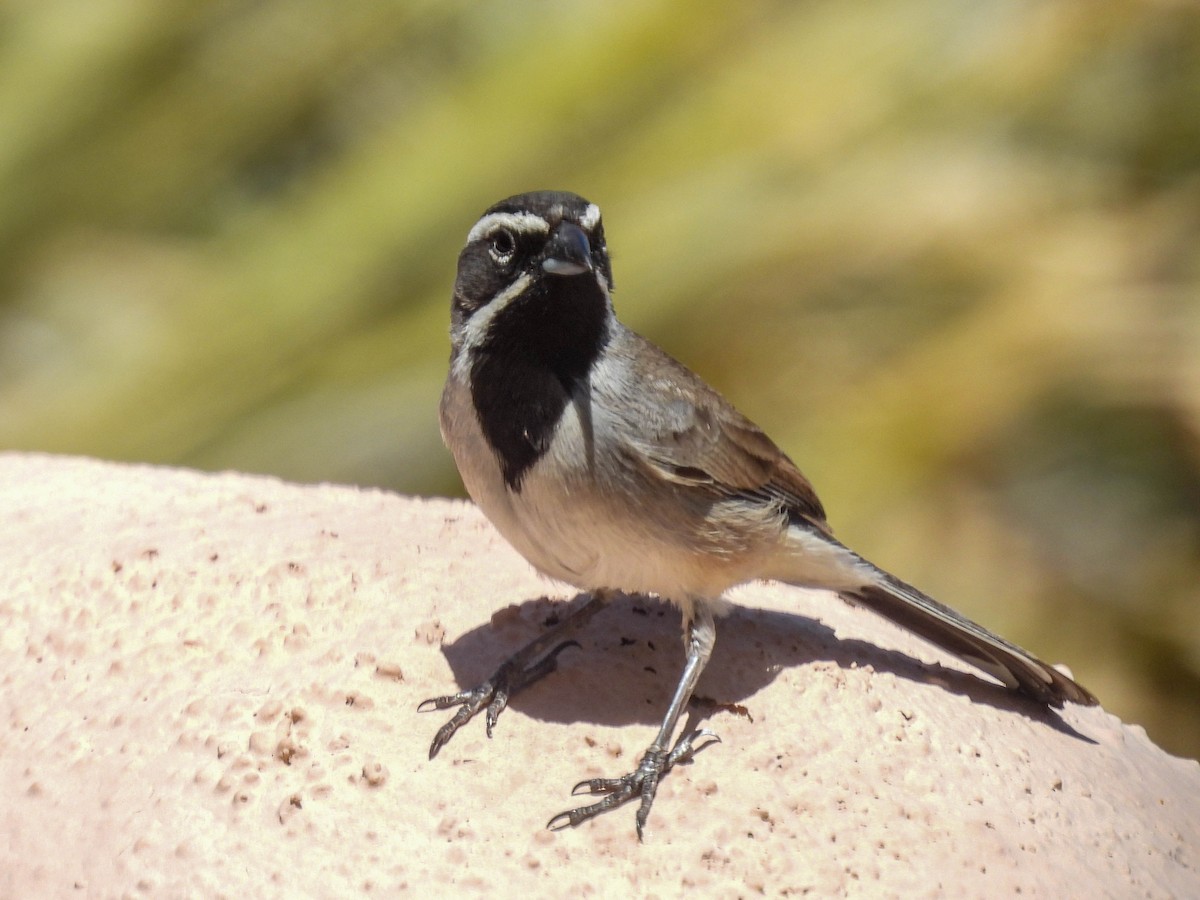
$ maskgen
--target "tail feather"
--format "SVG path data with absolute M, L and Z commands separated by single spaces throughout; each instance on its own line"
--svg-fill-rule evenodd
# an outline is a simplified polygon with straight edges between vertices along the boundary
M 950 652 L 996 678 L 1007 686 L 1049 706 L 1061 708 L 1065 701 L 1087 706 L 1098 705 L 1095 696 L 1073 680 L 1019 647 L 1003 639 L 860 557 L 861 562 L 878 577 L 873 583 L 840 592 L 844 598 L 867 607 Z

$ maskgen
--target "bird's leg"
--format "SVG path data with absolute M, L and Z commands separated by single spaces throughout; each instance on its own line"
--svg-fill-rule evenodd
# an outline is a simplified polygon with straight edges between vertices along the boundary
M 636 819 L 637 834 L 640 840 L 661 777 L 675 765 L 688 760 L 701 748 L 708 745 L 707 737 L 718 743 L 720 738 L 708 730 L 697 730 L 681 736 L 674 746 L 670 744 L 679 720 L 712 653 L 716 635 L 714 616 L 706 604 L 697 603 L 693 617 L 686 627 L 686 664 L 659 731 L 634 771 L 619 778 L 596 778 L 583 781 L 574 787 L 572 794 L 588 793 L 607 795 L 597 803 L 563 812 L 551 819 L 547 827 L 554 831 L 575 825 L 616 807 L 637 796 L 641 797 Z
M 594 591 L 586 602 L 557 625 L 536 638 L 512 655 L 488 678 L 477 687 L 454 694 L 427 699 L 417 706 L 421 712 L 459 707 L 451 719 L 437 731 L 430 748 L 429 759 L 433 758 L 458 730 L 486 706 L 486 733 L 490 739 L 496 721 L 512 696 L 525 687 L 556 669 L 558 654 L 568 646 L 579 646 L 571 637 L 604 605 L 612 592 Z

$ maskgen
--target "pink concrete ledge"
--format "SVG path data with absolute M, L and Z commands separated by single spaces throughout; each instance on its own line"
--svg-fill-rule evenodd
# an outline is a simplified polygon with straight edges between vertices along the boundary
M 417 714 L 419 700 L 474 684 L 558 611 L 569 590 L 538 577 L 468 504 L 333 486 L 297 486 L 266 478 L 116 465 L 81 459 L 0 453 L 0 897 L 214 896 L 251 897 L 433 896 L 833 896 L 1200 896 L 1200 764 L 1171 757 L 1101 708 L 1042 713 L 887 623 L 823 594 L 758 583 L 735 593 L 742 608 L 720 623 L 717 649 L 690 717 L 724 738 L 664 780 L 641 846 L 628 807 L 561 834 L 544 830 L 547 819 L 574 804 L 567 791 L 579 779 L 629 771 L 651 738 L 681 664 L 678 613 L 651 600 L 624 599 L 599 615 L 556 673 L 515 699 L 488 741 L 481 721 L 472 722 L 431 762 L 427 746 L 446 713 Z

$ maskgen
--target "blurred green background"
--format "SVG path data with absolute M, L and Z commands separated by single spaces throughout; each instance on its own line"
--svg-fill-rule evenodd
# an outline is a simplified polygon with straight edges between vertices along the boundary
M 504 195 L 535 188 L 571 188 L 603 206 L 623 318 L 703 374 L 787 448 L 817 485 L 840 537 L 878 562 L 1053 661 L 1063 661 L 1116 712 L 1177 754 L 1200 755 L 1200 11 L 1187 2 L 613 2 L 382 2 L 378 0 L 7 0 L 0 8 L 0 446 L 382 486 L 417 494 L 462 492 L 435 423 L 456 254 L 477 214 Z

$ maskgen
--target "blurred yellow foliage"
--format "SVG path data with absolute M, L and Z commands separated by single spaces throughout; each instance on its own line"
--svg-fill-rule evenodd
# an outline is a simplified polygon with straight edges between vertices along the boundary
M 841 536 L 876 560 L 1051 660 L 1064 660 L 1109 706 L 1179 754 L 1200 754 L 1200 7 L 1185 3 L 740 2 L 470 3 L 284 0 L 9 0 L 0 13 L 0 446 L 382 485 L 413 493 L 461 490 L 435 424 L 456 251 L 478 212 L 505 195 L 535 188 L 575 189 L 604 208 L 622 317 L 702 373 L 782 443 L 817 484 Z

